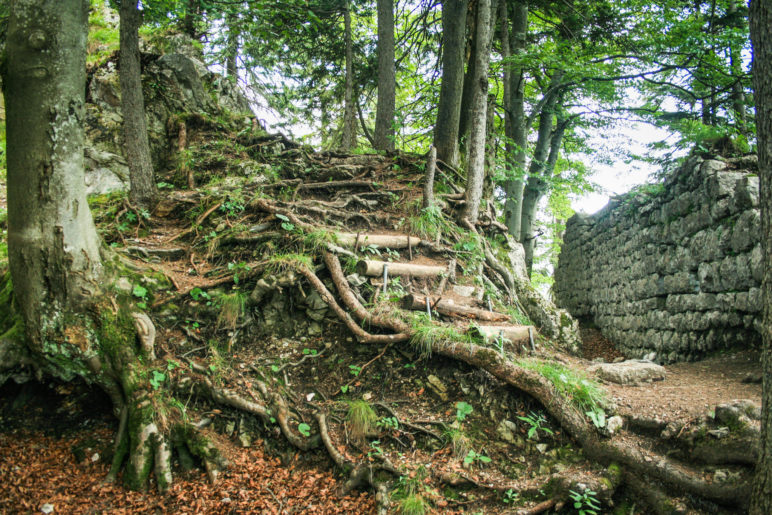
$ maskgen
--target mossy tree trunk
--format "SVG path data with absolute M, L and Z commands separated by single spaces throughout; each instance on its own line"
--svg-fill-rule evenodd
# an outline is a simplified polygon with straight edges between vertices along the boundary
M 85 70 L 88 0 L 15 0 L 12 4 L 8 26 L 7 57 L 3 80 L 7 113 L 8 251 L 13 292 L 26 333 L 8 343 L 6 334 L 0 341 L 0 357 L 11 358 L 41 374 L 50 375 L 66 381 L 78 377 L 105 390 L 111 397 L 116 415 L 121 415 L 124 429 L 119 436 L 115 463 L 120 464 L 124 454 L 129 453 L 129 465 L 125 478 L 131 487 L 143 488 L 154 464 L 159 488 L 164 489 L 170 479 L 167 437 L 155 422 L 157 407 L 163 402 L 146 380 L 153 360 L 152 342 L 137 346 L 138 318 L 142 318 L 146 328 L 153 323 L 144 315 L 132 315 L 129 303 L 118 299 L 123 308 L 115 309 L 102 288 L 110 279 L 102 261 L 100 241 L 87 203 L 84 178 L 83 129 L 86 75 Z M 1 296 L 9 297 L 6 286 Z
M 750 28 L 754 49 L 753 79 L 756 103 L 756 121 L 758 141 L 761 221 L 764 252 L 764 278 L 763 282 L 764 304 L 764 322 L 762 331 L 763 345 L 763 383 L 760 457 L 757 466 L 750 513 L 755 514 L 765 514 L 772 513 L 772 6 L 768 0 L 752 0 L 750 4 Z

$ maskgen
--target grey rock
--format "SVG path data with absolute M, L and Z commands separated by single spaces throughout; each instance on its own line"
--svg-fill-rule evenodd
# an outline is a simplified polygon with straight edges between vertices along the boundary
M 513 422 L 509 420 L 502 420 L 497 427 L 496 431 L 503 441 L 514 444 L 517 440 L 517 425 Z
M 356 287 L 361 286 L 367 282 L 367 278 L 361 275 L 355 273 L 347 276 L 346 275 L 346 279 L 351 286 Z
M 725 437 L 729 435 L 730 432 L 728 427 L 719 427 L 719 428 L 707 431 L 707 434 L 717 439 L 720 439 Z
M 646 382 L 664 380 L 666 373 L 664 367 L 646 360 L 630 360 L 620 363 L 602 364 L 591 368 L 600 379 L 624 385 L 634 385 Z
M 609 418 L 606 422 L 606 429 L 610 435 L 616 434 L 620 430 L 621 430 L 624 425 L 624 419 L 619 416 L 614 416 Z
M 453 292 L 463 297 L 474 297 L 476 289 L 474 286 L 454 285 L 453 288 Z
M 444 402 L 448 401 L 447 386 L 436 376 L 430 374 L 427 378 L 428 385 L 431 390 Z

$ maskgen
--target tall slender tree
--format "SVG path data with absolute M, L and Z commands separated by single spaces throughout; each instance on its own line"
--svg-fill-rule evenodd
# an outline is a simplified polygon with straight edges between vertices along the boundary
M 138 30 L 143 18 L 138 8 L 138 0 L 122 0 L 119 11 L 120 19 L 120 40 L 119 75 L 121 87 L 121 105 L 123 117 L 123 132 L 125 153 L 130 173 L 130 198 L 133 204 L 144 209 L 152 209 L 156 203 L 157 193 L 149 145 L 141 79 L 141 67 Z
M 525 79 L 523 63 L 511 61 L 519 58 L 524 51 L 526 46 L 528 7 L 524 1 L 516 0 L 512 3 L 511 29 L 510 31 L 509 2 L 501 1 L 502 55 L 504 59 L 503 74 L 505 133 L 505 160 L 508 178 L 504 184 L 505 198 L 504 216 L 508 232 L 519 241 L 521 228 L 521 207 L 524 187 L 527 141 L 527 130 L 525 112 Z
M 376 117 L 374 136 L 375 148 L 379 150 L 393 150 L 395 146 L 394 118 L 396 99 L 395 39 L 394 34 L 394 0 L 377 0 L 377 13 L 378 35 L 377 47 L 378 59 L 378 79 Z
M 764 278 L 762 287 L 764 296 L 764 322 L 762 327 L 763 349 L 762 353 L 763 381 L 761 436 L 759 459 L 757 464 L 750 513 L 754 515 L 764 515 L 772 513 L 772 3 L 768 0 L 750 0 L 750 31 L 753 44 L 753 80 L 756 104 L 756 120 L 758 143 L 762 237 L 764 256 Z
M 485 172 L 486 142 L 487 108 L 488 104 L 488 76 L 491 41 L 491 28 L 492 17 L 491 0 L 479 0 L 477 9 L 475 53 L 473 57 L 475 62 L 475 78 L 474 83 L 476 87 L 468 148 L 467 181 L 465 195 L 465 204 L 460 217 L 472 223 L 477 222 L 482 195 Z
M 452 165 L 456 165 L 458 161 L 458 140 L 459 122 L 464 72 L 464 45 L 468 0 L 444 0 L 442 8 L 442 76 L 436 124 L 434 130 L 434 145 L 437 149 L 437 159 Z
M 344 11 L 345 63 L 345 81 L 344 104 L 344 116 L 342 146 L 343 150 L 351 150 L 356 144 L 356 107 L 354 104 L 353 49 L 352 27 L 351 14 L 351 0 L 345 0 Z

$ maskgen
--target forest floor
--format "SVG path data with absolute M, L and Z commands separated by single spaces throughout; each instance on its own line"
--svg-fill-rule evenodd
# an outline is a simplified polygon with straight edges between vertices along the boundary
M 655 463 L 645 473 L 672 476 L 671 445 L 677 446 L 677 469 L 689 468 L 694 480 L 675 477 L 700 492 L 733 490 L 733 484 L 713 477 L 719 467 L 691 464 L 684 442 L 626 430 L 615 436 L 590 420 L 584 405 L 570 405 L 558 394 L 538 400 L 524 389 L 541 381 L 508 382 L 492 363 L 525 371 L 524 363 L 544 365 L 582 393 L 594 388 L 593 360 L 615 361 L 621 354 L 595 329 L 583 329 L 583 357 L 568 356 L 537 331 L 533 342 L 495 342 L 469 334 L 476 322 L 466 315 L 436 313 L 428 320 L 403 304 L 406 297 L 436 292 L 434 297 L 501 317 L 508 328 L 531 325 L 512 296 L 483 251 L 488 240 L 502 240 L 491 212 L 485 239 L 456 225 L 453 213 L 462 200 L 447 175 L 442 210 L 429 220 L 420 206 L 424 159 L 417 156 L 341 155 L 288 148 L 276 155 L 261 150 L 277 143 L 272 139 L 246 140 L 226 152 L 221 148 L 239 137 L 224 138 L 219 128 L 187 140 L 197 164 L 199 188 L 187 189 L 182 169 L 167 173 L 163 198 L 152 217 L 130 206 L 124 194 L 90 199 L 102 240 L 120 255 L 121 277 L 111 286 L 148 313 L 156 327 L 153 393 L 160 396 L 168 384 L 172 415 L 203 428 L 230 462 L 212 486 L 199 468 L 184 472 L 176 460 L 170 492 L 158 495 L 152 478 L 147 493 L 127 491 L 120 483 L 104 484 L 111 463 L 117 423 L 104 396 L 79 384 L 6 384 L 0 390 L 0 513 L 374 513 L 380 502 L 368 486 L 391 484 L 391 508 L 406 513 L 570 513 L 569 491 L 606 488 L 602 513 L 647 514 L 629 477 L 622 488 L 608 480 L 616 467 L 587 458 L 581 443 L 557 419 L 575 411 L 598 448 L 618 438 L 623 446 L 611 448 L 615 456 Z M 761 374 L 758 354 L 749 351 L 713 356 L 704 361 L 667 366 L 665 380 L 636 386 L 600 384 L 617 415 L 655 419 L 657 428 L 677 423 L 679 437 L 719 404 L 745 398 L 759 405 L 761 385 L 742 381 Z M 398 276 L 386 284 L 372 273 L 359 287 L 344 286 L 368 304 L 369 319 L 358 325 L 350 314 L 333 316 L 335 300 L 325 300 L 320 290 L 338 288 L 330 263 L 341 263 L 348 265 L 373 260 L 447 267 L 439 277 Z M 419 235 L 429 224 L 437 234 L 421 234 L 421 245 L 400 249 L 360 244 L 359 235 Z M 400 343 L 387 339 L 406 330 L 377 325 L 379 316 L 389 316 L 417 335 L 421 328 L 436 341 Z M 713 513 L 731 513 L 735 498 L 704 495 Z M 720 467 L 721 477 L 748 480 L 748 461 Z M 351 413 L 364 406 L 371 414 L 370 427 L 357 437 Z M 301 450 L 321 424 L 324 415 L 328 442 L 314 450 Z M 352 250 L 331 250 L 331 234 L 356 234 Z M 480 364 L 452 353 L 473 347 L 495 358 Z M 701 513 L 700 504 L 684 494 L 682 513 Z M 640 477 L 648 491 L 666 491 L 655 481 Z M 271 407 L 262 418 L 243 406 Z M 208 395 L 187 387 L 191 380 L 208 387 Z M 355 470 L 370 470 L 350 490 Z M 281 409 L 277 397 L 291 407 L 283 425 Z M 447 279 L 456 269 L 460 270 L 452 287 Z M 457 293 L 469 288 L 483 295 Z
M 130 492 L 120 485 L 103 483 L 110 464 L 103 458 L 110 454 L 117 423 L 109 413 L 109 401 L 102 394 L 84 386 L 60 385 L 52 388 L 33 382 L 26 385 L 7 385 L 0 390 L 0 497 L 0 513 L 39 513 L 51 506 L 53 513 L 169 513 L 374 513 L 375 502 L 371 493 L 356 493 L 341 499 L 335 494 L 341 483 L 334 476 L 330 461 L 320 454 L 285 454 L 269 448 L 260 440 L 247 449 L 232 440 L 225 440 L 227 452 L 234 466 L 223 474 L 221 482 L 213 486 L 206 481 L 203 471 L 176 472 L 177 478 L 169 494 Z M 736 399 L 749 399 L 760 405 L 761 385 L 743 381 L 761 371 L 758 353 L 753 350 L 719 355 L 702 361 L 667 365 L 667 376 L 664 381 L 635 386 L 606 385 L 620 412 L 643 413 L 665 420 L 685 420 L 704 413 L 713 406 Z M 584 354 L 584 362 L 613 351 L 613 346 L 595 329 L 583 329 Z M 485 513 L 507 512 L 507 505 L 488 504 Z M 440 508 L 438 512 L 464 511 L 462 505 L 455 510 Z

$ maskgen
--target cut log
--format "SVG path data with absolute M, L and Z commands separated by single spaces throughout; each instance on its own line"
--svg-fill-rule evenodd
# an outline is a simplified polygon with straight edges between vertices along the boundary
M 430 298 L 430 302 L 434 310 L 443 315 L 454 317 L 470 318 L 480 320 L 491 322 L 500 322 L 509 321 L 509 315 L 503 314 L 463 305 L 456 304 L 451 300 L 440 299 L 439 302 L 435 299 Z M 425 311 L 426 297 L 423 295 L 409 294 L 403 298 L 403 306 L 407 309 Z
M 400 234 L 369 234 L 337 233 L 337 240 L 340 245 L 347 247 L 362 247 L 371 246 L 380 248 L 401 249 L 407 248 L 410 246 L 414 247 L 420 245 L 421 239 L 417 237 L 412 237 Z
M 362 260 L 357 263 L 356 270 L 358 274 L 374 277 L 382 277 L 384 265 L 388 266 L 389 275 L 396 276 L 429 277 L 435 277 L 448 272 L 447 267 L 441 266 L 433 266 L 394 262 L 388 262 L 368 260 Z
M 471 329 L 488 341 L 496 341 L 501 337 L 514 343 L 526 343 L 530 341 L 530 331 L 534 331 L 533 326 L 475 326 Z

